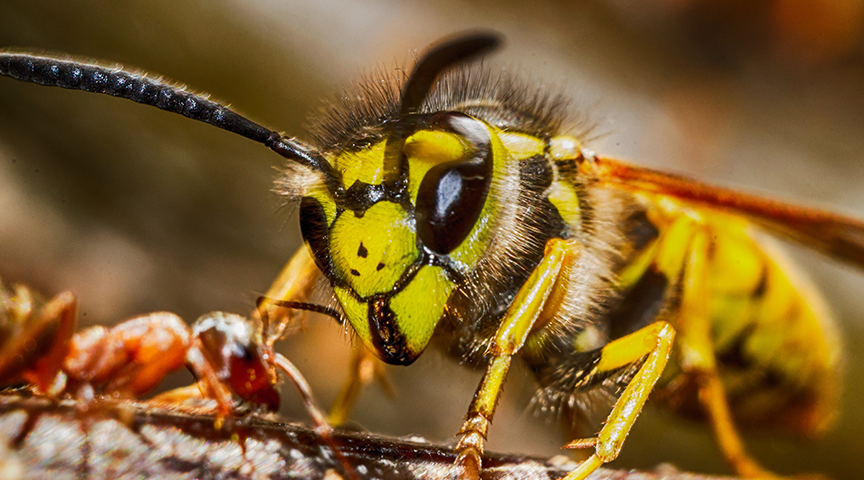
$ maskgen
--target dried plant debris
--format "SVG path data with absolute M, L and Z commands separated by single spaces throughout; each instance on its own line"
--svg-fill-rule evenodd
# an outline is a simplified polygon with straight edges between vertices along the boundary
M 123 402 L 104 402 L 88 405 L 71 401 L 54 402 L 43 398 L 7 393 L 0 396 L 0 477 L 11 480 L 30 478 L 72 479 L 93 478 L 180 479 L 203 478 L 226 479 L 337 479 L 350 477 L 330 446 L 312 430 L 298 424 L 281 422 L 276 417 L 251 415 L 226 420 L 221 429 L 216 429 L 213 417 L 180 412 L 143 403 Z M 452 447 L 432 444 L 417 438 L 388 438 L 365 433 L 337 432 L 332 442 L 353 470 L 353 477 L 360 479 L 439 479 L 454 477 Z M 575 465 L 561 457 L 545 459 L 512 455 L 489 454 L 485 459 L 481 479 L 550 479 L 560 477 Z M 709 480 L 709 477 L 686 474 L 665 466 L 653 472 L 627 472 L 600 469 L 592 480 Z

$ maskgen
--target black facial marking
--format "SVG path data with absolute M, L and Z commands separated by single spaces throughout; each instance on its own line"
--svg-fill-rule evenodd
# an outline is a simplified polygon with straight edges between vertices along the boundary
M 308 244 L 313 254 L 313 259 L 320 270 L 329 278 L 334 278 L 329 250 L 329 231 L 326 216 L 323 207 L 318 200 L 310 197 L 305 197 L 301 200 L 300 211 L 300 219 L 301 233 L 304 239 Z
M 381 298 L 369 301 L 369 313 L 368 313 L 370 332 L 373 342 L 382 360 L 389 364 L 398 365 L 409 365 L 418 357 L 421 352 L 412 352 L 407 344 L 407 340 L 396 324 L 396 316 L 390 307 L 386 299 Z
M 344 195 L 337 197 L 337 204 L 341 207 L 354 212 L 357 217 L 361 218 L 370 207 L 376 203 L 383 201 L 390 201 L 397 204 L 404 205 L 407 201 L 407 184 L 405 179 L 397 179 L 397 180 L 374 185 L 359 181 L 355 181 L 344 193 Z

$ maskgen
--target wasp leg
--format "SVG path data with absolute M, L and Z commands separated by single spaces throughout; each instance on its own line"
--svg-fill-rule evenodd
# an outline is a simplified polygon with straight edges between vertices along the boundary
M 699 392 L 698 397 L 702 407 L 708 415 L 717 443 L 725 460 L 738 474 L 748 478 L 778 478 L 764 470 L 754 459 L 748 455 L 732 419 L 725 391 L 718 372 L 711 333 L 711 321 L 708 306 L 710 302 L 710 290 L 708 286 L 708 268 L 707 263 L 709 246 L 706 231 L 700 230 L 693 234 L 683 269 L 680 321 L 678 323 L 681 334 L 679 342 L 681 346 L 681 365 L 685 375 L 693 375 L 696 380 Z
M 766 470 L 751 457 L 747 453 L 739 434 L 732 419 L 727 400 L 725 390 L 716 371 L 701 371 L 692 373 L 696 375 L 699 391 L 699 400 L 708 415 L 711 426 L 717 443 L 726 462 L 742 477 L 770 480 L 776 480 L 782 478 Z
M 306 300 L 310 297 L 320 275 L 320 272 L 306 248 L 301 246 L 295 253 L 280 273 L 263 298 L 263 303 L 259 304 L 252 314 L 252 319 L 263 320 L 262 313 L 266 311 L 269 321 L 274 321 L 279 324 L 274 331 L 271 325 L 271 331 L 282 332 L 293 318 L 304 318 L 290 315 L 303 315 L 304 312 L 277 306 L 273 301 L 288 300 Z
M 564 480 L 583 480 L 603 464 L 612 461 L 619 455 L 624 441 L 664 369 L 672 348 L 675 332 L 671 325 L 661 321 L 652 324 L 634 333 L 616 340 L 602 348 L 600 360 L 591 375 L 613 371 L 644 360 L 638 371 L 620 396 L 597 437 L 570 442 L 565 448 L 577 448 L 594 447 L 595 452 L 576 469 L 566 476 Z
M 530 333 L 541 318 L 557 307 L 556 301 L 566 287 L 567 277 L 565 273 L 576 261 L 580 252 L 580 245 L 574 241 L 553 239 L 547 242 L 544 256 L 515 297 L 487 351 L 491 358 L 485 374 L 470 406 L 464 423 L 459 433 L 460 440 L 455 450 L 458 456 L 456 461 L 461 467 L 461 479 L 478 479 L 486 435 L 513 356 L 521 349 Z
M 719 449 L 724 459 L 737 474 L 746 478 L 771 479 L 775 480 L 783 478 L 767 470 L 748 454 L 732 417 L 726 392 L 719 373 L 715 353 L 710 312 L 709 264 L 709 230 L 692 222 L 693 231 L 683 268 L 680 316 L 676 323 L 679 333 L 680 361 L 683 374 L 695 379 L 700 405 L 706 413 Z M 822 476 L 805 475 L 801 478 L 826 478 Z
M 725 460 L 741 477 L 764 480 L 780 480 L 788 477 L 779 476 L 765 469 L 748 454 L 733 421 L 727 401 L 725 390 L 718 374 L 714 372 L 697 372 L 697 378 L 699 393 L 699 400 L 708 415 L 711 426 L 718 445 Z M 829 480 L 827 476 L 816 473 L 793 475 L 792 478 L 804 480 Z
M 725 391 L 718 373 L 711 328 L 708 262 L 710 248 L 707 229 L 696 220 L 681 216 L 666 232 L 662 249 L 655 262 L 657 268 L 665 273 L 668 278 L 680 278 L 680 313 L 674 322 L 679 332 L 679 361 L 684 375 L 696 379 L 699 400 L 708 417 L 718 445 L 725 460 L 739 475 L 750 478 L 777 478 L 765 470 L 747 454 L 731 416 Z
M 359 348 L 355 348 L 352 353 L 349 376 L 343 385 L 327 417 L 328 421 L 331 425 L 338 426 L 344 425 L 348 420 L 359 395 L 366 386 L 373 381 L 377 381 L 388 397 L 393 398 L 396 394 L 395 388 L 388 377 L 383 363 L 379 361 L 371 351 L 360 344 Z

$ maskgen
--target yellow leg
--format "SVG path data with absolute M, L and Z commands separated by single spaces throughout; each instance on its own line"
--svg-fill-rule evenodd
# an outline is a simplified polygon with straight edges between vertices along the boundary
M 612 342 L 602 349 L 602 355 L 592 374 L 613 371 L 645 359 L 640 368 L 617 401 L 604 426 L 596 438 L 575 440 L 564 448 L 579 448 L 594 447 L 595 453 L 564 478 L 567 480 L 583 480 L 605 463 L 612 461 L 619 455 L 624 441 L 647 400 L 650 393 L 662 373 L 671 351 L 675 334 L 674 329 L 665 322 L 657 322 L 634 333 L 621 338 Z
M 566 288 L 567 276 L 562 274 L 578 259 L 580 245 L 574 241 L 554 239 L 547 243 L 544 257 L 521 288 L 504 317 L 494 339 L 486 352 L 492 357 L 459 434 L 460 440 L 455 450 L 458 456 L 457 463 L 461 468 L 461 479 L 478 479 L 486 435 L 511 362 L 512 355 L 520 350 L 535 326 L 544 324 L 544 319 L 549 317 L 558 306 L 559 293 Z
M 732 418 L 725 389 L 719 374 L 714 349 L 710 308 L 711 291 L 709 285 L 710 230 L 694 221 L 683 218 L 676 225 L 677 239 L 669 243 L 679 246 L 677 254 L 671 253 L 658 263 L 669 278 L 676 278 L 681 271 L 681 307 L 676 323 L 679 332 L 678 343 L 682 374 L 696 380 L 699 401 L 708 418 L 719 450 L 727 463 L 740 477 L 769 480 L 778 480 L 782 478 L 765 469 L 748 454 Z M 825 478 L 820 476 L 808 476 L 803 478 Z
M 728 405 L 726 395 L 719 375 L 715 372 L 701 372 L 697 377 L 700 401 L 707 414 L 717 443 L 725 460 L 735 471 L 738 475 L 745 478 L 765 480 L 780 480 L 786 478 L 775 474 L 764 468 L 748 454 L 733 421 Z M 816 473 L 794 475 L 793 478 L 803 480 L 829 480 L 827 476 Z
M 328 422 L 334 426 L 344 425 L 348 420 L 359 395 L 366 386 L 374 380 L 378 382 L 390 398 L 395 397 L 395 389 L 387 376 L 384 366 L 367 347 L 361 344 L 353 350 L 349 375 L 334 403 L 327 417 Z
M 770 479 L 780 479 L 776 475 L 772 474 L 759 465 L 753 458 L 748 455 L 731 417 L 724 389 L 716 371 L 702 372 L 698 374 L 699 396 L 700 402 L 708 415 L 711 426 L 717 443 L 726 462 L 741 476 L 747 478 Z
M 264 296 L 264 301 L 254 311 L 251 316 L 259 321 L 264 319 L 261 312 L 267 312 L 266 320 L 275 324 L 268 327 L 271 332 L 283 332 L 291 320 L 291 314 L 302 315 L 302 311 L 280 307 L 270 303 L 274 300 L 307 300 L 312 294 L 320 273 L 312 258 L 309 254 L 305 246 L 301 246 L 285 266 Z
M 679 325 L 681 332 L 679 343 L 681 347 L 681 363 L 683 374 L 693 376 L 697 380 L 699 400 L 708 417 L 719 448 L 725 460 L 739 475 L 748 478 L 775 479 L 779 478 L 764 469 L 748 455 L 732 419 L 725 391 L 717 367 L 711 330 L 711 320 L 708 308 L 711 293 L 708 287 L 708 265 L 709 245 L 707 233 L 701 229 L 694 233 L 687 254 L 682 283 L 681 311 Z
M 749 478 L 778 478 L 764 470 L 747 454 L 731 416 L 725 391 L 718 373 L 711 329 L 711 321 L 709 308 L 711 296 L 708 273 L 708 260 L 710 248 L 707 231 L 695 222 L 683 218 L 677 224 L 677 241 L 673 243 L 687 246 L 678 250 L 678 254 L 671 254 L 660 264 L 669 278 L 676 278 L 681 271 L 681 300 L 680 311 L 676 324 L 679 329 L 680 362 L 683 375 L 696 379 L 700 404 L 707 414 L 719 448 L 725 460 L 739 475 Z M 675 260 L 669 261 L 674 256 Z

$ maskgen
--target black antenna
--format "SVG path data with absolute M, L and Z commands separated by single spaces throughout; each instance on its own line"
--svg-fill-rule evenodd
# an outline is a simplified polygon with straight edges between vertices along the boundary
M 405 120 L 408 115 L 416 113 L 434 86 L 439 76 L 446 71 L 464 62 L 469 61 L 497 49 L 502 43 L 501 35 L 493 32 L 470 32 L 457 34 L 441 41 L 429 49 L 415 65 L 403 89 L 399 111 L 399 116 L 387 141 L 383 169 L 385 182 L 398 180 L 402 172 L 402 150 L 404 142 L 412 127 L 412 123 Z
M 499 34 L 491 32 L 469 32 L 457 34 L 447 39 L 442 40 L 427 51 L 415 65 L 403 89 L 399 114 L 404 115 L 416 112 L 432 89 L 439 76 L 447 70 L 464 62 L 469 61 L 493 51 L 502 45 L 502 39 Z
M 281 339 L 287 327 L 287 322 L 280 322 L 276 332 L 272 331 L 273 325 L 269 318 L 267 311 L 267 307 L 274 306 L 298 310 L 309 311 L 326 315 L 336 320 L 339 325 L 346 325 L 346 320 L 340 311 L 330 307 L 305 302 L 281 300 L 264 296 L 260 296 L 256 301 L 256 307 L 261 317 L 265 342 L 269 342 L 270 346 L 277 340 Z
M 246 118 L 224 105 L 209 99 L 207 94 L 196 94 L 161 77 L 153 78 L 144 73 L 125 70 L 120 65 L 108 66 L 71 59 L 72 58 L 23 52 L 0 51 L 0 74 L 22 81 L 125 98 L 143 104 L 152 106 L 221 128 L 261 143 L 286 158 L 323 173 L 328 179 L 334 178 L 332 168 L 321 156 L 294 139 L 289 139 Z
M 295 301 L 286 301 L 262 296 L 258 298 L 256 303 L 259 307 L 266 302 L 268 306 L 272 305 L 291 309 L 309 311 L 329 316 L 335 320 L 341 325 L 345 325 L 346 321 L 341 312 L 333 308 L 311 303 Z

